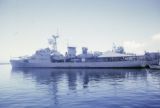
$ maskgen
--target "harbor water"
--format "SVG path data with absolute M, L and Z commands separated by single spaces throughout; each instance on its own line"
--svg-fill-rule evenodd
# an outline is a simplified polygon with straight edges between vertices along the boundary
M 138 69 L 64 69 L 42 68 L 26 68 L 12 69 L 10 65 L 0 65 L 0 108 L 160 108 L 160 70 Z

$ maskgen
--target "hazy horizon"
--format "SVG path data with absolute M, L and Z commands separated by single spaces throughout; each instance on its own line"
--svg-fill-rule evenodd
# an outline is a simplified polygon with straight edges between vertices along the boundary
M 11 57 L 13 57 L 33 54 L 37 49 L 44 48 L 48 46 L 48 39 L 52 35 L 57 33 L 57 27 L 59 32 L 60 37 L 58 40 L 58 50 L 64 54 L 66 50 L 67 44 L 76 46 L 79 54 L 82 46 L 88 47 L 90 51 L 103 51 L 111 50 L 113 44 L 124 46 L 126 52 L 131 52 L 139 54 L 143 53 L 145 51 L 160 51 L 160 0 L 100 0 L 99 1 L 95 0 L 0 0 L 0 44 L 0 60 L 7 60 Z

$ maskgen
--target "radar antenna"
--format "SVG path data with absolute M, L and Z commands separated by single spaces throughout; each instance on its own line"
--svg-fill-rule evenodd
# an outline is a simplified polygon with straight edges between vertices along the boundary
M 52 35 L 52 38 L 48 40 L 49 43 L 52 47 L 54 51 L 57 51 L 57 38 L 59 38 L 59 36 L 57 35 Z

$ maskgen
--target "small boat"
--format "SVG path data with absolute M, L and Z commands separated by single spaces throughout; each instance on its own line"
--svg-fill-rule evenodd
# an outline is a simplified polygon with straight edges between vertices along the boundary
M 149 68 L 152 69 L 160 69 L 160 65 L 149 65 Z
M 158 51 L 158 60 L 157 64 L 153 64 L 149 65 L 149 68 L 152 69 L 160 69 L 160 53 Z

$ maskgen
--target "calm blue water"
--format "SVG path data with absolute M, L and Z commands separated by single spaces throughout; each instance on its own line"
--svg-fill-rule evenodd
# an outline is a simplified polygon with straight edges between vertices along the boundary
M 160 108 L 160 70 L 131 69 L 12 69 L 10 65 L 0 65 L 0 108 Z

